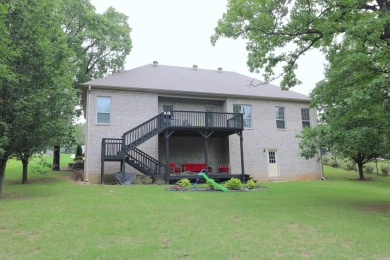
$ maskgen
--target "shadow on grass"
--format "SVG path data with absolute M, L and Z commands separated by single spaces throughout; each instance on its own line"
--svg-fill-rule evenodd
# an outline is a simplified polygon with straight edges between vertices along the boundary
M 61 171 L 57 172 L 51 172 L 47 174 L 39 176 L 35 176 L 28 179 L 27 184 L 21 184 L 21 178 L 15 179 L 16 178 L 5 180 L 3 184 L 3 193 L 0 194 L 0 200 L 16 200 L 29 199 L 43 196 L 43 197 L 48 195 L 46 193 L 40 194 L 33 193 L 28 190 L 36 185 L 44 184 L 42 185 L 49 184 L 58 183 L 66 181 L 72 181 L 73 173 L 68 171 Z M 11 186 L 11 188 L 4 191 L 4 186 Z
M 390 213 L 390 202 L 384 201 L 377 201 L 379 202 L 368 203 L 360 205 L 357 205 L 358 209 L 365 211 L 375 212 L 380 213 Z

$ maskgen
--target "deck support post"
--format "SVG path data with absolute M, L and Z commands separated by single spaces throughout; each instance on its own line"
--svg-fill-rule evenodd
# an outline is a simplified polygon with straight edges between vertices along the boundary
M 166 183 L 167 184 L 169 184 L 169 167 L 168 167 L 170 159 L 169 138 L 170 140 L 171 135 L 176 131 L 174 130 L 168 131 L 170 130 L 165 130 L 164 134 L 165 136 L 166 155 L 165 175 Z
M 104 181 L 103 182 L 104 176 L 104 160 L 102 157 L 101 164 L 101 185 L 105 184 L 103 183 Z
M 105 138 L 102 139 L 101 157 L 101 185 L 103 184 L 104 168 L 104 163 L 106 151 Z
M 245 183 L 245 178 L 244 163 L 244 159 L 243 142 L 243 134 L 244 133 L 240 132 L 238 134 L 240 138 L 240 148 L 241 164 L 241 168 L 242 182 Z
M 205 141 L 205 152 L 204 150 L 205 154 L 205 163 L 206 167 L 205 171 L 208 173 L 209 166 L 208 155 L 208 140 L 214 132 L 214 131 L 209 132 L 207 131 L 203 132 L 199 131 L 200 134 L 204 137 Z
M 121 164 L 121 172 L 125 173 L 126 156 L 127 156 L 125 141 L 125 136 L 122 136 L 121 153 L 122 157 Z

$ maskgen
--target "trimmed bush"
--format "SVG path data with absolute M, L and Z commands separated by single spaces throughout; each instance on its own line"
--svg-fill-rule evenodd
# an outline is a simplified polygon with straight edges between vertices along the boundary
M 388 166 L 382 166 L 381 169 L 382 174 L 385 175 L 389 175 L 390 171 L 390 167 Z
M 82 148 L 80 144 L 78 144 L 76 149 L 75 158 L 76 159 L 83 159 Z
M 248 180 L 246 184 L 249 189 L 254 189 L 255 187 L 255 181 L 253 179 L 249 179 L 251 180 Z
M 235 177 L 231 178 L 230 180 L 226 181 L 225 185 L 226 187 L 227 188 L 231 190 L 240 190 L 242 186 L 242 182 L 237 178 L 233 178 Z
M 368 173 L 373 173 L 374 167 L 370 165 L 366 165 L 365 167 L 365 171 Z
M 191 188 L 191 184 L 189 180 L 185 178 L 186 179 L 183 179 L 179 180 L 176 184 L 180 186 L 186 188 L 184 189 L 189 189 Z

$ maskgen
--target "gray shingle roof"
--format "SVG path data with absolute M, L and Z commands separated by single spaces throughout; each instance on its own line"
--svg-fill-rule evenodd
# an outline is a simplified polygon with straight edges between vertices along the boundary
M 107 89 L 127 89 L 172 94 L 184 94 L 201 95 L 213 97 L 242 97 L 290 100 L 309 101 L 308 96 L 292 91 L 282 91 L 279 87 L 269 84 L 262 84 L 259 80 L 240 74 L 234 72 L 202 69 L 198 69 L 173 66 L 148 64 L 143 66 L 105 77 L 84 83 L 83 87 L 89 86 Z

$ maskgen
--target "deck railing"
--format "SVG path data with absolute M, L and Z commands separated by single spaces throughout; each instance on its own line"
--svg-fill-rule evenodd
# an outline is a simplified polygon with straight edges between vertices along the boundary
M 150 119 L 138 126 L 128 131 L 123 134 L 124 146 L 124 150 L 130 150 L 149 139 L 155 135 L 160 133 L 169 126 L 164 122 L 164 113 L 160 113 L 160 114 Z
M 243 129 L 243 118 L 241 113 L 210 112 L 190 111 L 166 111 L 169 115 L 169 119 L 168 123 L 170 128 L 190 128 L 201 129 L 205 128 L 220 129 Z
M 177 129 L 211 129 L 230 130 L 234 129 L 239 130 L 243 130 L 243 117 L 241 113 L 210 112 L 190 111 L 179 111 L 173 110 L 171 111 L 167 110 L 150 119 L 138 126 L 128 131 L 123 134 L 124 145 L 123 150 L 131 150 L 152 137 L 168 128 Z
M 124 158 L 124 154 L 120 151 L 122 151 L 122 139 L 108 138 L 103 138 L 102 141 L 102 149 L 101 151 L 102 155 L 102 159 L 109 160 L 121 160 Z

